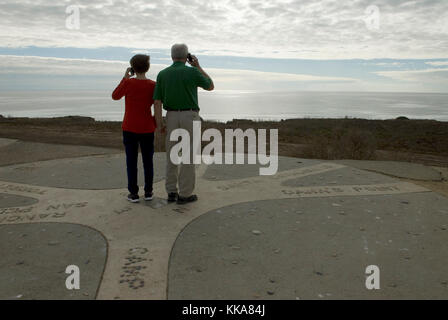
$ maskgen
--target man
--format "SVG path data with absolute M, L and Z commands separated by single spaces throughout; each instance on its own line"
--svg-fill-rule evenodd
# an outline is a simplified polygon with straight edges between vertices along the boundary
M 168 194 L 168 202 L 172 202 L 177 201 L 178 204 L 184 204 L 198 200 L 197 196 L 193 193 L 195 185 L 195 166 L 192 161 L 195 150 L 193 150 L 193 121 L 200 121 L 197 93 L 197 88 L 200 87 L 208 91 L 212 91 L 214 87 L 213 81 L 201 67 L 197 58 L 193 55 L 189 56 L 188 47 L 184 44 L 174 44 L 171 49 L 171 55 L 173 62 L 171 66 L 163 70 L 158 74 L 154 94 L 155 117 L 157 125 L 157 134 L 160 135 L 166 131 L 166 154 L 167 158 L 166 177 L 166 190 Z M 170 141 L 170 135 L 172 131 L 179 128 L 185 129 L 190 135 L 190 164 L 181 163 L 179 166 L 171 162 L 170 156 L 171 148 L 178 142 L 174 141 Z M 162 106 L 167 111 L 166 118 L 166 127 L 162 122 Z M 187 60 L 192 67 L 185 66 Z

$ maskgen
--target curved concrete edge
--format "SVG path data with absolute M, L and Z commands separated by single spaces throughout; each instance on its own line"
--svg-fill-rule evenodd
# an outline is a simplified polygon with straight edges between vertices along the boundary
M 19 140 L 14 139 L 4 138 L 0 138 L 0 148 L 7 146 L 14 143 L 18 141 Z
M 60 228 L 60 225 L 69 226 L 73 226 L 77 228 L 81 228 L 87 230 L 96 236 L 102 239 L 105 249 L 104 261 L 100 264 L 101 268 L 99 271 L 99 276 L 97 280 L 94 292 L 91 296 L 85 293 L 81 295 L 78 291 L 78 296 L 74 298 L 77 300 L 82 299 L 97 299 L 103 280 L 104 275 L 109 258 L 109 244 L 107 239 L 105 235 L 99 230 L 89 225 L 73 222 L 67 222 L 49 221 L 45 222 L 39 221 L 35 221 L 37 222 L 26 223 L 0 224 L 0 228 L 2 227 L 9 228 L 7 227 L 19 228 L 23 226 L 28 227 L 32 226 L 37 228 L 41 228 L 43 226 L 47 226 L 56 227 Z M 80 270 L 81 286 L 81 292 L 82 290 L 85 277 L 85 273 L 81 266 Z M 50 241 L 47 245 L 52 247 L 58 245 L 60 241 Z M 59 297 L 53 297 L 52 299 L 66 299 Z M 69 275 L 65 273 L 64 277 L 68 277 Z M 17 299 L 19 299 L 22 297 L 18 296 Z M 90 240 L 88 248 L 90 248 Z M 64 286 L 63 282 L 60 286 Z M 92 274 L 86 273 L 90 276 Z M 68 232 L 72 234 L 72 231 Z M 75 292 L 80 290 L 74 290 Z M 24 235 L 22 233 L 22 238 Z M 67 238 L 63 238 L 64 240 Z M 78 244 L 76 241 L 76 245 Z M 85 252 L 83 249 L 83 253 Z

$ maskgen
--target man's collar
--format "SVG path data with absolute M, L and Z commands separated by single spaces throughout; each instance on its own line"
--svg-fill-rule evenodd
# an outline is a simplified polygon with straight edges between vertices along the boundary
M 171 65 L 184 65 L 185 63 L 181 61 L 173 61 L 173 64 Z

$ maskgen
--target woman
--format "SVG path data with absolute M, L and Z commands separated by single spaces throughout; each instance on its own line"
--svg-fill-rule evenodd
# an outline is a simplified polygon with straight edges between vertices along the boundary
M 144 169 L 145 183 L 144 189 L 145 193 L 144 199 L 148 201 L 153 199 L 153 165 L 154 143 L 154 134 L 156 127 L 155 120 L 151 111 L 151 107 L 153 104 L 153 94 L 156 83 L 145 76 L 150 67 L 149 56 L 140 54 L 132 57 L 130 61 L 131 67 L 127 68 L 124 76 L 120 83 L 112 94 L 112 99 L 119 100 L 124 96 L 125 98 L 125 112 L 122 125 L 123 135 L 123 142 L 125 147 L 128 183 L 129 194 L 127 198 L 130 202 L 139 202 L 137 174 L 138 150 L 140 145 Z

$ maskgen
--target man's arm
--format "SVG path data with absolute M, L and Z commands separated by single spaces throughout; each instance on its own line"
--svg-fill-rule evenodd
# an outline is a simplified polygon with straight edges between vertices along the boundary
M 157 127 L 157 131 L 161 133 L 164 133 L 165 129 L 165 127 L 163 123 L 162 112 L 162 104 L 161 100 L 155 100 L 154 103 L 154 114 Z
M 213 81 L 209 75 L 204 71 L 200 65 L 198 60 L 196 56 L 192 55 L 192 61 L 188 63 L 191 63 L 189 64 L 197 68 L 203 76 L 209 79 L 211 84 L 209 88 L 204 88 L 205 90 L 210 91 L 214 90 L 214 85 Z

